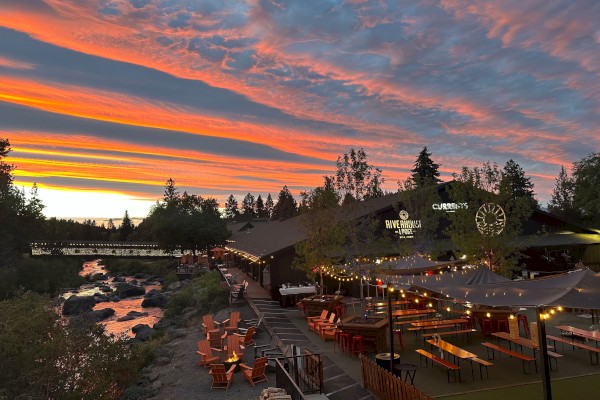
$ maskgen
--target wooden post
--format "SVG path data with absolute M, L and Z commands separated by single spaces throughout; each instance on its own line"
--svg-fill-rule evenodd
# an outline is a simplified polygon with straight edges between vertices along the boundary
M 540 358 L 542 366 L 542 380 L 543 386 L 544 400 L 552 400 L 552 394 L 551 387 L 549 363 L 550 361 L 547 352 L 548 351 L 546 337 L 545 319 L 541 315 L 545 310 L 541 307 L 536 307 L 536 314 L 538 329 L 538 340 L 539 344 Z
M 392 312 L 392 305 L 391 298 L 392 300 L 391 292 L 394 291 L 390 281 L 387 283 L 388 299 L 388 318 L 390 338 L 390 372 L 393 373 L 394 352 L 394 346 Z

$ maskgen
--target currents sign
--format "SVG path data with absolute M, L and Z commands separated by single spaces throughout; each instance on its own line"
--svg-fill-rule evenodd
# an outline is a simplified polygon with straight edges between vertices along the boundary
M 468 203 L 433 203 L 432 206 L 433 210 L 440 211 L 444 211 L 449 213 L 453 213 L 457 210 L 462 209 L 468 209 Z
M 399 220 L 385 220 L 385 225 L 387 229 L 391 229 L 398 234 L 401 239 L 414 237 L 415 230 L 420 229 L 422 225 L 420 220 L 410 220 L 408 212 L 402 209 L 399 213 Z

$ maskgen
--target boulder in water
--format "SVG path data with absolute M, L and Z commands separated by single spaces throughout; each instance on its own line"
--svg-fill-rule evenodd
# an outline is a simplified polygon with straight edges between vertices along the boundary
M 153 296 L 158 295 L 162 293 L 160 290 L 156 289 L 153 289 L 149 291 L 143 296 L 146 298 L 152 297 Z
M 84 312 L 91 311 L 96 303 L 96 299 L 92 296 L 72 296 L 67 299 L 63 305 L 63 309 L 62 311 L 63 315 L 75 315 L 80 314 Z
M 139 325 L 135 325 L 132 329 L 132 332 L 135 333 L 135 338 L 136 340 L 145 341 L 149 340 L 152 335 L 152 334 L 156 331 L 148 326 L 149 325 L 143 324 L 137 324 Z
M 145 288 L 141 286 L 136 285 L 129 283 L 118 283 L 116 287 L 117 287 L 117 293 L 120 298 L 123 298 L 136 296 L 140 296 L 145 294 Z
M 104 308 L 106 309 L 95 310 L 90 312 L 90 318 L 95 321 L 99 322 L 112 316 L 115 314 L 115 310 L 111 308 Z
M 154 307 L 164 307 L 166 304 L 168 299 L 165 295 L 161 294 L 158 294 L 144 299 L 141 304 L 142 309 L 143 308 Z

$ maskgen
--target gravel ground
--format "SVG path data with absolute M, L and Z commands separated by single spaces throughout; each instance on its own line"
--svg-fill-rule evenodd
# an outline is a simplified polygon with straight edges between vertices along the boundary
M 149 398 L 149 396 L 144 397 L 142 392 L 154 394 L 152 399 L 220 399 L 257 400 L 261 390 L 265 388 L 275 386 L 275 372 L 267 371 L 268 382 L 262 382 L 253 386 L 243 379 L 240 372 L 235 373 L 233 381 L 228 390 L 218 389 L 211 390 L 212 378 L 209 374 L 209 368 L 198 366 L 197 341 L 206 339 L 199 324 L 189 328 L 177 330 L 175 338 L 161 349 L 154 365 L 148 368 L 147 376 L 148 380 L 144 387 L 140 387 L 140 398 Z M 230 309 L 225 309 L 214 315 L 215 321 L 221 321 L 227 319 L 231 310 L 240 311 L 242 320 L 256 318 L 255 312 L 247 305 Z M 251 366 L 254 361 L 253 347 L 249 346 L 244 353 L 244 363 Z M 256 340 L 258 345 L 268 343 L 270 338 L 267 332 L 261 329 Z

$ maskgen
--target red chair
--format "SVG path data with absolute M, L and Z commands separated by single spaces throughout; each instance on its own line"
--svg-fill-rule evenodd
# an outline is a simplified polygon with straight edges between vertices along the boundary
M 335 312 L 339 318 L 343 318 L 347 317 L 347 308 L 345 304 L 344 303 L 340 303 L 335 306 Z
M 402 331 L 398 329 L 396 330 L 394 330 L 398 339 L 399 345 L 402 352 L 404 349 L 403 341 L 402 336 Z
M 301 315 L 306 318 L 306 307 L 304 303 L 305 302 L 299 301 L 296 305 L 298 308 L 298 316 L 300 317 Z
M 352 338 L 351 353 L 353 355 L 356 353 L 364 354 L 363 343 L 363 337 L 360 335 L 354 335 Z
M 517 317 L 519 327 L 522 323 L 523 327 L 523 330 L 526 338 L 530 336 L 530 332 L 529 327 L 527 316 L 523 314 L 518 314 Z
M 352 335 L 353 334 L 341 332 L 343 333 L 340 333 L 340 345 L 342 352 L 350 352 L 351 346 L 351 339 Z
M 493 323 L 492 319 L 488 318 L 483 318 L 481 321 L 481 325 L 482 335 L 485 336 L 491 336 L 491 333 L 493 333 Z

